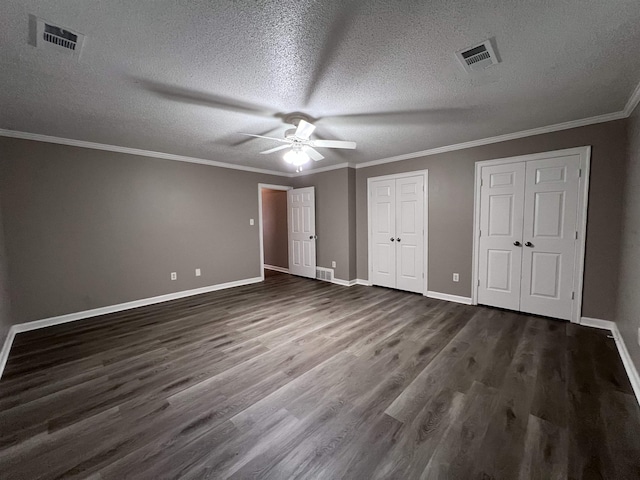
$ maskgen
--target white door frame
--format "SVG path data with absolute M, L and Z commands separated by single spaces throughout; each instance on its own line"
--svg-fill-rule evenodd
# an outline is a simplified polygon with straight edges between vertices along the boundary
M 260 277 L 263 282 L 265 278 L 264 273 L 264 249 L 263 226 L 262 192 L 264 190 L 274 190 L 287 191 L 294 188 L 291 186 L 258 183 L 258 218 L 259 236 L 260 258 Z M 289 220 L 287 214 L 287 225 Z
M 428 177 L 428 170 L 421 170 L 367 178 L 367 218 L 368 224 L 367 228 L 368 234 L 368 270 L 369 284 L 371 284 L 371 274 L 373 266 L 372 257 L 372 243 L 371 194 L 371 183 L 380 180 L 387 180 L 420 175 L 424 176 L 424 195 L 423 199 L 424 205 L 424 229 L 425 233 L 424 240 L 424 289 L 422 294 L 426 296 L 428 291 L 428 241 L 429 237 L 428 224 L 428 194 L 429 190 Z
M 574 287 L 576 296 L 573 308 L 571 322 L 580 323 L 582 307 L 586 237 L 587 217 L 590 170 L 591 146 L 579 147 L 540 153 L 476 162 L 475 167 L 474 208 L 473 253 L 472 292 L 472 304 L 477 306 L 479 271 L 479 251 L 481 168 L 487 166 L 546 159 L 570 155 L 580 155 L 580 168 L 581 174 L 578 193 L 578 217 L 577 221 L 578 235 L 578 245 L 576 251 L 576 257 L 574 275 L 574 281 L 578 282 Z

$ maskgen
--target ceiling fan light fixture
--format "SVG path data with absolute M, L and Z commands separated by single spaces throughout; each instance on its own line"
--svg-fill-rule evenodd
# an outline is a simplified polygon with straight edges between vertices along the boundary
M 293 150 L 293 149 L 284 154 L 284 159 L 286 163 L 293 165 L 297 167 L 301 166 L 309 162 L 310 158 L 308 154 L 301 150 Z

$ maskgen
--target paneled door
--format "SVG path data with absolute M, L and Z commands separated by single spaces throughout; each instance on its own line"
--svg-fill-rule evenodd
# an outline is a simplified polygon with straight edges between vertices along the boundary
M 523 240 L 521 311 L 571 320 L 574 295 L 574 264 L 576 260 L 577 234 L 577 215 L 580 157 L 575 155 L 571 156 L 526 162 L 526 175 Z
M 394 176 L 371 180 L 369 186 L 370 254 L 370 280 L 372 284 L 418 293 L 425 293 L 425 257 L 426 253 L 425 218 L 425 175 Z
M 397 256 L 396 269 L 396 288 L 417 293 L 424 293 L 424 257 L 425 253 L 424 242 L 424 176 L 420 175 L 396 179 L 396 252 Z
M 387 179 L 373 182 L 370 187 L 371 199 L 370 207 L 371 233 L 371 258 L 372 262 L 371 269 L 371 283 L 381 286 L 396 288 L 396 246 L 395 242 L 396 224 L 396 179 Z
M 525 191 L 525 162 L 492 166 L 482 168 L 480 232 L 480 242 L 478 302 L 484 304 L 515 310 L 519 310 L 520 306 L 522 249 L 522 233 Z
M 479 234 L 478 283 L 477 297 L 478 303 L 563 319 L 571 320 L 574 310 L 578 237 L 580 174 L 580 154 L 481 167 L 481 176 Z
M 289 264 L 289 273 L 311 278 L 316 278 L 316 239 L 315 214 L 315 190 L 313 186 L 304 188 L 288 190 L 287 202 L 288 220 Z

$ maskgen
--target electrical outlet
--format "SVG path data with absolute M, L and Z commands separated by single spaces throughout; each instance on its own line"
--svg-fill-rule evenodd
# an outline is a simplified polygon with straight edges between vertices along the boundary
M 171 272 L 171 278 L 172 282 L 173 280 L 177 280 L 177 272 Z
M 255 223 L 254 220 L 254 219 L 250 219 L 250 222 L 249 222 L 252 227 Z
M 336 261 L 332 261 L 331 264 L 332 268 L 336 268 Z
M 453 273 L 453 282 L 459 282 L 459 274 L 457 273 Z
M 200 275 L 201 277 L 201 270 L 202 269 L 199 268 L 195 269 L 195 276 L 199 277 Z

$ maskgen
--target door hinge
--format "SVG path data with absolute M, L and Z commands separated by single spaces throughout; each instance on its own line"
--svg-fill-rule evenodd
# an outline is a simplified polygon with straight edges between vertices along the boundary
M 484 183 L 482 178 L 481 179 L 481 183 L 480 181 L 481 184 L 481 188 L 483 186 L 483 182 Z
M 575 234 L 575 239 L 578 239 L 578 231 L 576 231 Z
M 479 230 L 479 237 L 481 237 L 482 232 L 483 231 Z
M 478 279 L 477 284 L 477 286 L 480 286 L 480 279 Z
M 582 169 L 579 169 L 578 172 L 578 177 L 581 178 L 582 174 Z
M 424 273 L 422 273 L 422 277 L 424 280 Z
M 575 298 L 575 292 L 572 292 L 572 294 L 571 299 L 574 300 Z

